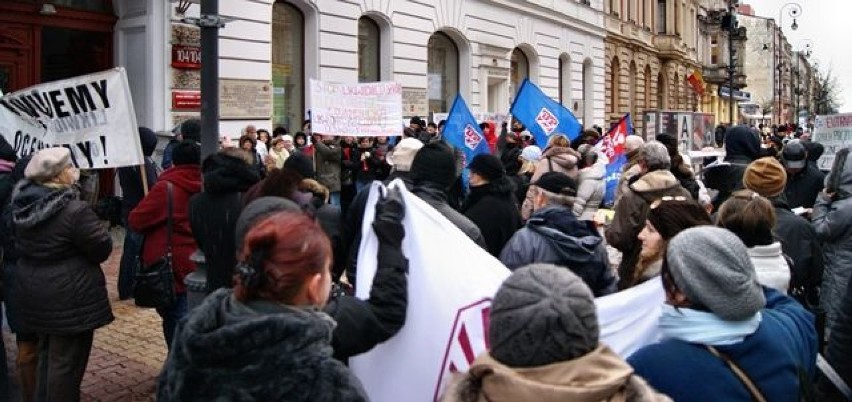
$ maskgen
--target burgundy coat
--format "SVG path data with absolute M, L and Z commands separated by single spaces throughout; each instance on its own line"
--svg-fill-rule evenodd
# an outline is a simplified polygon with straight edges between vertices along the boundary
M 200 167 L 196 165 L 177 165 L 163 172 L 147 195 L 131 212 L 128 218 L 128 222 L 131 229 L 144 235 L 145 239 L 142 255 L 142 260 L 145 265 L 153 264 L 165 253 L 167 236 L 167 183 L 172 183 L 173 227 L 172 240 L 173 256 L 173 264 L 175 272 L 175 288 L 178 293 L 185 293 L 184 277 L 196 269 L 195 264 L 188 258 L 198 249 L 191 231 L 189 216 L 189 200 L 191 196 L 201 191 L 201 174 Z

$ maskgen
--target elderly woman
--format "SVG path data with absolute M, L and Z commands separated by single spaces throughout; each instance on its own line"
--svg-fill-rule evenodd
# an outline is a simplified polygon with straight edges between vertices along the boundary
M 659 343 L 643 347 L 628 358 L 630 364 L 651 386 L 678 401 L 755 401 L 792 402 L 801 400 L 801 380 L 810 381 L 816 370 L 817 341 L 813 316 L 794 300 L 773 289 L 760 286 L 746 247 L 738 237 L 726 229 L 709 226 L 702 226 L 684 230 L 669 242 L 662 270 L 662 279 L 667 298 L 658 324 L 664 339 Z
M 16 246 L 18 252 L 17 269 L 20 274 L 15 276 L 19 326 L 22 331 L 38 334 L 39 341 L 39 366 L 37 383 L 45 401 L 78 401 L 80 397 L 80 385 L 84 375 L 92 345 L 94 330 L 110 323 L 114 319 L 107 296 L 105 278 L 100 266 L 109 256 L 112 251 L 111 237 L 90 206 L 79 199 L 79 193 L 75 185 L 79 178 L 79 172 L 72 164 L 68 148 L 45 148 L 34 155 L 25 170 L 25 179 L 17 183 L 11 204 Z
M 332 251 L 328 238 L 313 220 L 300 212 L 278 212 L 261 219 L 247 231 L 240 254 L 241 260 L 234 289 L 221 289 L 211 294 L 183 323 L 159 381 L 158 401 L 197 401 L 220 400 L 363 401 L 367 399 L 359 382 L 342 363 L 333 358 L 330 344 L 335 322 L 322 311 L 330 296 Z

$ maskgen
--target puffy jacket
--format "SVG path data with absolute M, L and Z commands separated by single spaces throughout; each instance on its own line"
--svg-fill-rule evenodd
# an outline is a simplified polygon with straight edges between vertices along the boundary
M 544 173 L 553 172 L 561 172 L 576 180 L 578 176 L 579 172 L 577 165 L 581 155 L 574 149 L 565 147 L 553 147 L 545 150 L 540 161 L 536 165 L 535 171 L 531 179 L 531 183 L 535 183 Z M 528 219 L 533 211 L 533 199 L 536 193 L 532 190 L 528 190 L 525 201 L 522 203 L 521 214 L 523 219 Z
M 827 360 L 840 376 L 847 384 L 852 384 L 852 286 L 847 286 L 845 296 L 839 307 L 836 324 L 832 331 L 831 338 L 828 344 L 825 356 Z M 841 396 L 834 394 L 834 387 L 826 383 L 821 385 L 825 394 L 824 400 L 843 400 Z
M 627 287 L 634 276 L 634 272 L 639 259 L 642 244 L 636 239 L 645 224 L 651 203 L 664 196 L 677 196 L 692 197 L 669 170 L 658 170 L 635 176 L 628 181 L 627 189 L 614 207 L 615 214 L 612 223 L 605 231 L 606 239 L 609 244 L 623 253 L 621 262 L 618 269 L 620 289 Z
M 128 222 L 131 229 L 145 236 L 143 250 L 141 255 L 143 264 L 148 265 L 155 263 L 163 256 L 166 250 L 167 236 L 167 183 L 172 183 L 173 227 L 172 239 L 173 259 L 173 266 L 175 277 L 175 288 L 178 293 L 185 292 L 184 277 L 195 270 L 195 263 L 188 258 L 197 250 L 197 245 L 192 233 L 189 216 L 189 198 L 201 191 L 201 176 L 200 167 L 196 165 L 176 165 L 163 173 L 149 193 L 129 215 Z M 234 247 L 231 243 L 226 247 Z
M 822 192 L 818 197 L 813 209 L 812 223 L 818 237 L 822 241 L 824 254 L 824 269 L 822 286 L 820 292 L 820 302 L 826 313 L 826 328 L 831 328 L 836 320 L 839 306 L 852 273 L 852 197 L 834 201 Z
M 584 280 L 596 297 L 612 293 L 616 290 L 616 281 L 610 268 L 607 251 L 599 234 L 590 227 L 589 223 L 580 221 L 564 206 L 552 205 L 535 212 L 523 228 L 518 231 L 508 242 L 500 255 L 500 259 L 506 267 L 512 270 L 534 263 L 548 263 L 568 268 Z
M 342 153 L 340 145 L 336 143 L 326 144 L 321 141 L 314 143 L 315 151 L 315 162 L 317 178 L 318 182 L 328 188 L 330 192 L 339 192 L 341 188 L 341 169 Z
M 790 208 L 813 208 L 817 195 L 824 189 L 825 173 L 824 175 L 814 163 L 807 163 L 805 168 L 796 174 L 788 176 L 785 188 L 785 195 Z
M 507 242 L 522 225 L 521 218 L 515 198 L 513 183 L 505 177 L 478 187 L 471 187 L 470 193 L 461 208 L 461 212 L 479 228 L 486 242 L 488 252 L 494 256 L 498 256 Z
M 92 330 L 107 325 L 114 319 L 107 296 L 105 276 L 100 266 L 112 253 L 112 242 L 111 237 L 90 206 L 79 199 L 79 194 L 75 188 L 53 189 L 25 179 L 18 183 L 12 197 L 12 219 L 15 230 L 15 247 L 18 253 L 15 294 L 19 296 L 17 314 L 21 331 L 30 333 L 66 335 Z
M 573 208 L 573 213 L 577 216 L 579 220 L 589 221 L 593 220 L 596 213 L 603 201 L 605 193 L 605 184 L 604 179 L 606 172 L 606 164 L 599 162 L 579 171 L 578 182 L 578 189 Z
M 755 246 L 748 249 L 749 256 L 755 268 L 758 281 L 761 285 L 769 287 L 777 290 L 784 294 L 787 294 L 791 276 L 790 267 L 786 259 L 782 253 L 781 245 L 778 241 L 769 245 Z

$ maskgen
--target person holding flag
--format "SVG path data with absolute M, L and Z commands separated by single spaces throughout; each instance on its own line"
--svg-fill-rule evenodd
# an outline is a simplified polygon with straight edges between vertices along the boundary
M 557 133 L 563 133 L 571 142 L 579 136 L 582 128 L 575 116 L 565 107 L 547 96 L 533 83 L 529 79 L 525 79 L 521 85 L 510 111 L 511 115 L 525 125 L 534 138 L 536 143 L 540 147 L 548 143 L 551 136 Z
M 469 175 L 468 166 L 478 154 L 490 154 L 490 149 L 478 123 L 469 109 L 461 94 L 457 94 L 446 120 L 442 133 L 445 141 L 455 148 L 462 151 L 462 162 L 461 167 L 463 168 L 462 177 L 463 185 L 465 192 L 468 187 Z
M 605 182 L 605 186 L 606 190 L 604 198 L 604 205 L 614 205 L 617 187 L 624 167 L 628 161 L 625 150 L 626 138 L 634 133 L 633 126 L 630 113 L 626 113 L 606 134 L 603 138 L 601 146 L 602 153 L 605 155 L 609 162 L 606 167 Z

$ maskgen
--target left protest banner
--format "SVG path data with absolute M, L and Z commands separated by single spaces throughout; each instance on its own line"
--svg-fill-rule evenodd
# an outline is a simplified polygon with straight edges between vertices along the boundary
M 60 146 L 68 148 L 71 152 L 73 162 L 76 167 L 86 169 L 110 168 L 143 164 L 143 160 L 136 119 L 126 75 L 122 67 L 101 72 L 37 85 L 0 97 L 0 133 L 15 149 L 19 157 L 24 157 L 44 148 Z
M 398 136 L 402 134 L 402 86 L 394 82 L 384 82 L 357 84 L 344 84 L 330 83 L 311 79 L 310 105 L 312 129 L 314 133 L 345 136 Z

